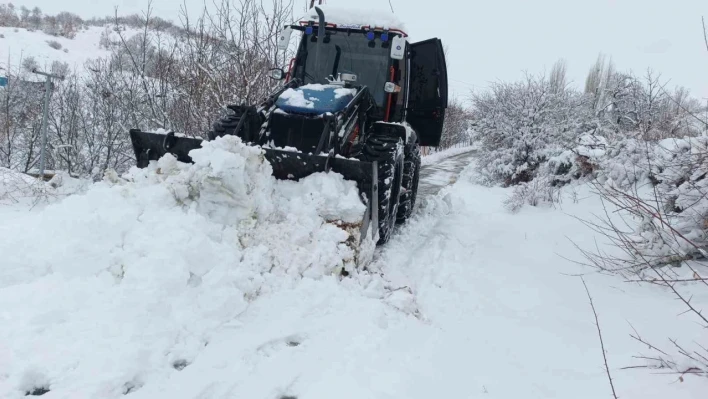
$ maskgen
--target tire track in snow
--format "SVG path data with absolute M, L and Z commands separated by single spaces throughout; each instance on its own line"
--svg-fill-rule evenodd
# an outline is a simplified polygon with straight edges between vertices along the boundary
M 454 183 L 464 168 L 470 164 L 478 152 L 473 150 L 468 152 L 452 156 L 437 163 L 422 166 L 420 172 L 420 178 L 416 204 L 412 217 L 414 218 L 421 208 L 425 206 L 425 203 L 436 195 L 444 188 Z M 377 247 L 370 265 L 374 265 L 381 259 L 381 255 L 392 247 L 398 245 L 392 243 L 397 242 L 396 236 L 404 235 L 408 234 L 409 227 L 411 220 L 401 225 L 397 225 L 390 242 L 382 247 Z
M 476 154 L 476 150 L 452 156 L 438 163 L 428 165 L 421 167 L 420 174 L 420 179 L 418 193 L 418 204 L 416 207 L 420 204 L 420 200 L 428 198 L 435 195 L 443 188 L 455 182 L 460 173 L 471 161 Z

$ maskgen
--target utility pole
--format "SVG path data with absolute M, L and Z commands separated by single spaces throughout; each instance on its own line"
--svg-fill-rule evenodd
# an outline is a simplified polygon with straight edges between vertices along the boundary
M 49 105 L 49 101 L 51 93 L 51 79 L 53 78 L 63 80 L 65 77 L 39 71 L 35 68 L 32 73 L 46 77 L 45 86 L 45 93 L 43 111 L 42 123 L 41 127 L 42 141 L 40 155 L 40 162 L 39 177 L 44 181 L 45 161 L 45 156 L 47 141 L 47 130 Z

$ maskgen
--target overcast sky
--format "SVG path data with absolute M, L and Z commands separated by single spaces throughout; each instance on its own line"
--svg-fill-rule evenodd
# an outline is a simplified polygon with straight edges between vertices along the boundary
M 467 97 L 471 89 L 481 90 L 491 82 L 514 80 L 522 77 L 523 71 L 538 73 L 548 70 L 558 58 L 567 60 L 569 79 L 581 87 L 588 70 L 601 52 L 612 58 L 617 68 L 643 76 L 649 66 L 672 84 L 687 86 L 695 96 L 708 98 L 708 54 L 702 33 L 701 15 L 708 17 L 708 0 L 454 0 L 391 0 L 395 13 L 406 23 L 409 33 L 415 41 L 438 36 L 449 48 L 448 64 L 450 83 L 456 96 Z M 39 6 L 46 14 L 70 11 L 85 17 L 113 14 L 113 6 L 118 6 L 121 14 L 138 12 L 146 8 L 147 0 L 30 0 L 14 3 L 30 7 Z M 203 0 L 152 0 L 157 15 L 177 21 L 180 7 L 184 2 L 191 13 L 198 13 L 203 6 Z M 327 0 L 328 4 L 364 8 L 388 6 L 388 0 Z M 298 11 L 302 11 L 307 0 L 294 0 Z

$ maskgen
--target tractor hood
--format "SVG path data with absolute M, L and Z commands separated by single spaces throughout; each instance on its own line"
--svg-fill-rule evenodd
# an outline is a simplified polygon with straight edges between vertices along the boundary
M 337 85 L 308 84 L 294 89 L 288 89 L 277 99 L 276 104 L 277 108 L 287 113 L 321 115 L 327 113 L 335 113 L 343 110 L 354 97 L 357 91 L 355 88 L 347 88 Z

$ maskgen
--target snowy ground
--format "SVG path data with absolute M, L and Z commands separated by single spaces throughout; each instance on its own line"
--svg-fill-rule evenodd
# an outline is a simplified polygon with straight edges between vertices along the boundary
M 53 62 L 57 61 L 68 64 L 70 70 L 80 74 L 84 71 L 87 61 L 100 58 L 105 58 L 110 55 L 110 51 L 100 46 L 101 35 L 108 28 L 102 27 L 89 27 L 79 30 L 73 39 L 49 35 L 41 31 L 29 31 L 23 28 L 0 27 L 0 76 L 6 76 L 8 69 L 12 69 L 13 73 L 23 60 L 29 57 L 35 58 L 41 70 L 49 71 Z M 124 31 L 123 35 L 127 40 L 136 34 L 139 30 L 130 28 Z M 119 40 L 118 34 L 109 30 L 109 37 L 114 41 Z M 50 47 L 49 41 L 58 42 L 62 47 L 58 49 Z M 43 80 L 44 78 L 38 76 L 35 80 Z M 27 79 L 34 79 L 30 75 Z
M 316 177 L 304 185 L 268 183 L 259 161 L 240 148 L 220 148 L 219 159 L 182 170 L 168 162 L 130 184 L 115 179 L 80 195 L 0 225 L 0 304 L 0 398 L 20 398 L 33 389 L 48 388 L 47 398 L 203 398 L 422 398 L 441 397 L 496 398 L 611 398 L 591 309 L 580 278 L 569 275 L 584 272 L 597 308 L 617 394 L 623 398 L 698 398 L 708 387 L 706 380 L 688 377 L 680 384 L 676 376 L 620 368 L 642 363 L 632 358 L 646 349 L 630 338 L 631 324 L 647 339 L 661 345 L 670 337 L 688 341 L 704 333 L 688 316 L 675 316 L 685 310 L 661 288 L 632 286 L 614 277 L 597 275 L 561 257 L 579 258 L 569 238 L 583 246 L 594 246 L 594 234 L 570 215 L 586 218 L 601 211 L 599 200 L 580 188 L 579 202 L 565 201 L 562 210 L 531 208 L 512 215 L 501 205 L 509 190 L 475 186 L 471 166 L 451 186 L 430 197 L 380 254 L 369 272 L 338 278 L 329 266 L 347 257 L 346 250 L 336 245 L 338 230 L 323 221 L 338 216 L 355 219 L 358 211 L 355 204 L 337 208 L 335 198 L 313 199 L 325 186 L 344 194 L 351 188 L 334 177 Z M 296 248 L 310 243 L 319 256 L 312 258 Z M 233 170 L 242 171 L 245 181 L 226 178 Z M 224 203 L 242 212 L 218 213 Z M 316 210 L 309 212 L 295 211 L 304 205 Z

